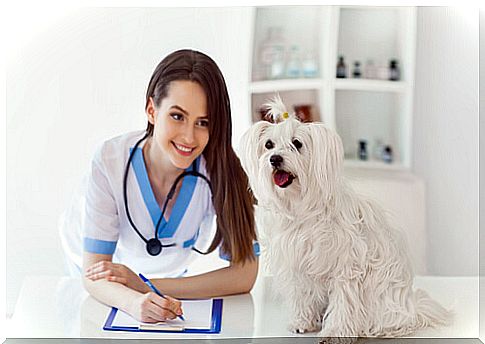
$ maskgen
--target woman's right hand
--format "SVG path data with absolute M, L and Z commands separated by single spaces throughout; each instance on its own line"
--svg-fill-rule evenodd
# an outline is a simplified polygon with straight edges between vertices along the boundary
M 133 300 L 128 313 L 138 321 L 150 323 L 164 321 L 168 319 L 174 319 L 179 315 L 183 314 L 180 301 L 166 295 L 164 299 L 152 291 L 145 294 L 141 294 Z

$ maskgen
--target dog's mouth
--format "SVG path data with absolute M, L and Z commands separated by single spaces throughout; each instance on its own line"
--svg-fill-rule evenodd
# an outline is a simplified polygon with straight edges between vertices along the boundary
M 281 188 L 285 188 L 292 184 L 293 180 L 296 178 L 292 173 L 282 170 L 275 169 L 273 172 L 273 180 L 275 184 Z

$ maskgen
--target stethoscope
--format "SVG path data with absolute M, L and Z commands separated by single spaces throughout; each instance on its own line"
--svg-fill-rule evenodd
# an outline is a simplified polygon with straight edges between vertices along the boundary
M 206 176 L 196 171 L 196 165 L 195 160 L 192 165 L 192 170 L 182 172 L 175 180 L 170 189 L 165 200 L 162 208 L 162 212 L 155 227 L 155 236 L 150 239 L 146 239 L 140 232 L 132 220 L 129 210 L 127 196 L 127 179 L 131 162 L 136 151 L 140 143 L 147 138 L 149 134 L 147 132 L 135 145 L 130 154 L 126 167 L 124 175 L 123 190 L 124 202 L 126 214 L 131 226 L 137 234 L 146 244 L 146 249 L 149 254 L 153 256 L 156 256 L 160 254 L 163 248 L 176 246 L 176 243 L 166 244 L 162 244 L 158 237 L 158 229 L 163 218 L 168 203 L 172 198 L 178 184 L 183 177 L 188 176 L 201 177 L 207 184 L 211 192 L 211 198 L 213 196 L 211 183 Z M 205 255 L 210 252 L 202 252 L 194 247 L 190 248 L 198 253 Z

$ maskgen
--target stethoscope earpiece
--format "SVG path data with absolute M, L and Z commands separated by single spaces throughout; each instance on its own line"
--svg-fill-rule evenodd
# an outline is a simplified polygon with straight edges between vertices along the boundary
M 175 243 L 164 245 L 161 242 L 158 238 L 158 229 L 163 218 L 168 202 L 174 195 L 176 187 L 182 178 L 186 176 L 193 176 L 202 178 L 208 185 L 212 196 L 212 187 L 210 182 L 207 177 L 196 171 L 195 160 L 194 162 L 192 171 L 184 171 L 176 178 L 169 191 L 163 205 L 161 215 L 155 227 L 155 237 L 148 240 L 142 235 L 135 225 L 131 217 L 128 206 L 127 193 L 127 179 L 130 165 L 134 155 L 140 143 L 148 137 L 148 133 L 146 133 L 135 145 L 130 154 L 126 167 L 124 176 L 123 189 L 124 202 L 126 214 L 130 224 L 137 234 L 146 244 L 146 251 L 152 256 L 156 256 L 160 254 L 163 247 L 169 247 L 176 246 Z M 209 252 L 204 253 L 192 247 L 193 250 L 204 255 Z

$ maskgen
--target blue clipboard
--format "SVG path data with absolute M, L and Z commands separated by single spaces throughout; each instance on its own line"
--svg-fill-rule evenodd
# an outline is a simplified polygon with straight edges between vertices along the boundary
M 222 313 L 222 309 L 223 299 L 213 299 L 212 310 L 212 314 L 211 325 L 210 329 L 195 329 L 185 328 L 181 330 L 161 329 L 141 329 L 137 327 L 130 327 L 112 326 L 113 321 L 115 318 L 118 309 L 113 307 L 103 327 L 103 330 L 112 331 L 118 331 L 141 332 L 157 332 L 184 333 L 220 333 L 221 327 Z

